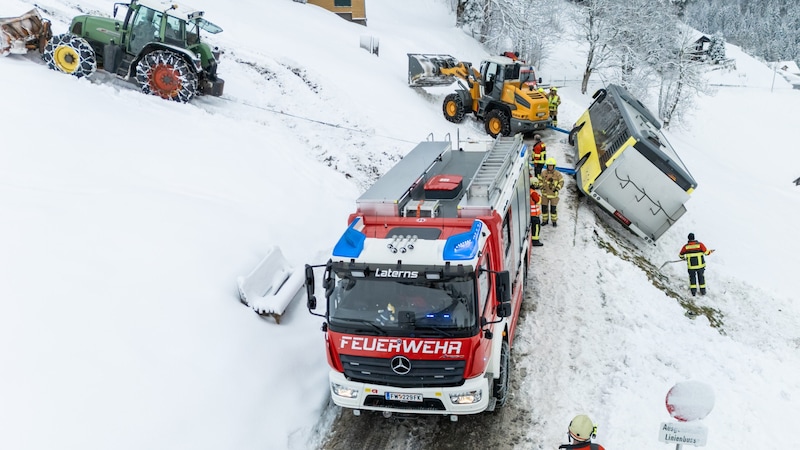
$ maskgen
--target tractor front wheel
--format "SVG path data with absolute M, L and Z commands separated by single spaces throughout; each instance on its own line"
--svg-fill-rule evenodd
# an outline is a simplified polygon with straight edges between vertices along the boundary
M 461 97 L 457 94 L 453 93 L 446 96 L 443 105 L 443 112 L 446 119 L 451 122 L 456 123 L 461 123 L 463 120 L 466 112 Z
M 510 124 L 507 116 L 501 109 L 494 109 L 487 114 L 485 118 L 485 131 L 495 139 L 498 135 L 508 136 L 510 133 Z
M 97 66 L 95 53 L 90 44 L 84 39 L 76 35 L 69 33 L 57 35 L 50 39 L 45 46 L 42 54 L 42 58 L 51 70 L 55 70 L 81 78 L 93 74 L 96 70 Z
M 183 102 L 187 102 L 197 94 L 198 79 L 197 75 L 183 58 L 175 53 L 163 50 L 157 50 L 145 55 L 138 63 L 136 69 L 136 79 L 145 94 L 157 95 L 165 99 Z

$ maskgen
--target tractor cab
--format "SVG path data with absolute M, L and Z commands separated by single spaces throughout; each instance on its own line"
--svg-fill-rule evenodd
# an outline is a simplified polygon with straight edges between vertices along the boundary
M 159 1 L 147 0 L 143 1 L 134 1 L 129 4 L 115 4 L 114 16 L 119 5 L 128 6 L 128 11 L 124 28 L 129 32 L 128 49 L 132 54 L 138 54 L 149 42 L 158 42 L 190 50 L 199 55 L 205 60 L 205 54 L 208 46 L 201 46 L 200 29 L 212 34 L 223 32 L 222 28 L 205 19 L 203 11 L 193 10 L 177 4 Z

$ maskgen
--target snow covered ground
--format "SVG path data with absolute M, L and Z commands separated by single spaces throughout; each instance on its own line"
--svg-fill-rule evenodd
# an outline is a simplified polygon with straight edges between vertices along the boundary
M 248 272 L 276 243 L 294 264 L 323 261 L 342 231 L 358 193 L 426 136 L 483 136 L 482 128 L 469 121 L 456 128 L 441 116 L 442 89 L 422 92 L 406 87 L 407 53 L 447 53 L 477 63 L 487 52 L 453 27 L 454 19 L 442 1 L 367 2 L 368 28 L 350 24 L 317 7 L 286 0 L 235 2 L 191 1 L 226 30 L 212 39 L 224 52 L 219 70 L 227 85 L 224 98 L 201 98 L 188 105 L 169 103 L 102 76 L 79 80 L 49 70 L 33 55 L 0 58 L 0 212 L 0 449 L 303 449 L 325 440 L 316 424 L 328 410 L 327 367 L 319 321 L 296 303 L 278 326 L 238 303 L 235 278 Z M 608 448 L 656 448 L 659 422 L 669 421 L 663 398 L 674 383 L 693 379 L 713 386 L 717 404 L 707 419 L 709 448 L 778 448 L 800 411 L 800 311 L 795 257 L 799 254 L 800 189 L 791 182 L 800 175 L 800 154 L 794 146 L 800 94 L 769 68 L 729 45 L 727 55 L 736 59 L 736 71 L 710 73 L 716 95 L 701 98 L 687 129 L 672 129 L 667 136 L 699 183 L 685 215 L 653 248 L 637 241 L 590 205 L 565 198 L 559 228 L 543 230 L 544 246 L 534 266 L 533 304 L 515 341 L 514 363 L 527 374 L 511 400 L 526 405 L 534 426 L 521 448 L 552 449 L 562 442 L 570 417 L 587 412 L 599 425 L 598 441 Z M 678 263 L 653 271 L 676 256 L 689 231 L 714 249 L 707 272 L 709 295 L 694 301 L 723 325 L 713 328 L 706 317 L 686 318 L 685 269 Z M 565 41 L 538 70 L 545 79 L 563 85 L 560 123 L 567 128 L 592 101 L 578 92 L 581 56 Z M 37 1 L 57 32 L 65 31 L 71 17 L 80 13 L 111 14 L 112 1 Z M 563 135 L 550 131 L 544 136 L 561 165 L 568 165 Z M 31 1 L 7 0 L 0 9 L 0 17 L 21 14 L 34 6 Z M 379 57 L 358 48 L 364 35 L 380 39 Z

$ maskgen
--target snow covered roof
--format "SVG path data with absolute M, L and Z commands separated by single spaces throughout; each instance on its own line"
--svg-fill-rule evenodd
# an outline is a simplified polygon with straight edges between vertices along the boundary
M 780 61 L 775 63 L 778 70 L 787 73 L 796 75 L 800 75 L 800 68 L 795 61 Z

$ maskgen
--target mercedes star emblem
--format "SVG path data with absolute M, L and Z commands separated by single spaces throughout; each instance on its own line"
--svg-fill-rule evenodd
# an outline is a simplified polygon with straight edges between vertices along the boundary
M 397 356 L 392 359 L 390 364 L 393 371 L 400 375 L 405 375 L 409 373 L 411 369 L 411 365 L 410 361 L 407 357 L 403 356 Z

